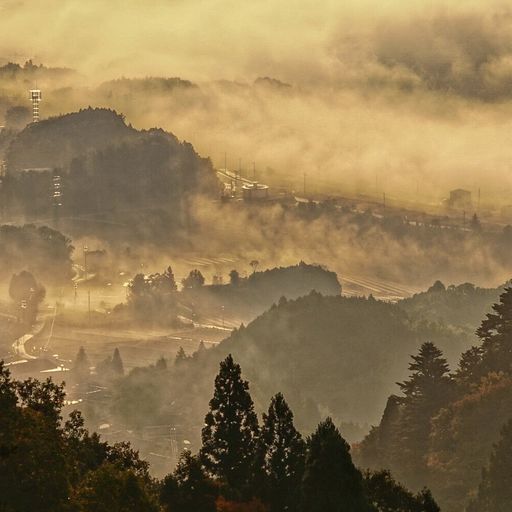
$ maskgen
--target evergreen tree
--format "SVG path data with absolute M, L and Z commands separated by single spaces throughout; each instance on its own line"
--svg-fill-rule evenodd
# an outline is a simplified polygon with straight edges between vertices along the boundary
M 412 373 L 407 381 L 398 384 L 408 401 L 421 400 L 431 400 L 438 403 L 442 397 L 439 396 L 441 391 L 445 391 L 451 387 L 452 382 L 449 376 L 449 366 L 441 351 L 431 342 L 422 343 L 422 345 L 417 356 L 412 356 L 413 362 L 409 364 L 409 369 Z
M 449 374 L 449 366 L 441 351 L 432 342 L 427 342 L 421 345 L 418 355 L 412 357 L 412 361 L 409 366 L 411 373 L 409 379 L 402 383 L 398 384 L 405 396 L 402 401 L 402 412 L 395 430 L 393 442 L 392 456 L 393 462 L 392 466 L 399 477 L 412 487 L 421 487 L 427 478 L 427 467 L 425 457 L 428 445 L 430 432 L 430 419 L 452 398 L 454 383 Z
M 197 457 L 192 456 L 190 452 L 185 451 L 182 455 L 174 473 L 165 477 L 161 485 L 160 494 L 160 503 L 170 512 L 215 512 L 216 489 L 213 483 L 205 474 Z
M 500 441 L 493 448 L 488 467 L 483 470 L 482 481 L 479 487 L 477 496 L 468 508 L 468 512 L 510 512 L 512 509 L 512 419 L 502 429 Z
M 162 356 L 156 361 L 155 366 L 155 368 L 160 371 L 163 371 L 167 370 L 167 360 Z
M 180 346 L 177 353 L 175 357 L 175 365 L 178 365 L 182 363 L 187 361 L 189 359 L 184 350 L 182 346 Z
M 177 291 L 177 286 L 174 274 L 170 265 L 161 275 L 161 278 L 158 283 L 158 287 L 164 292 L 168 292 L 168 293 Z
M 73 371 L 76 376 L 78 380 L 82 380 L 86 379 L 89 375 L 90 371 L 89 369 L 91 365 L 86 353 L 84 347 L 80 347 L 80 348 L 75 359 L 73 367 Z
M 354 465 L 350 455 L 350 448 L 329 417 L 320 424 L 309 440 L 302 486 L 302 498 L 301 511 L 306 512 L 365 512 L 370 510 L 364 493 L 362 475 Z
M 220 370 L 215 380 L 214 394 L 209 404 L 210 409 L 205 418 L 205 425 L 202 431 L 202 445 L 200 456 L 206 470 L 215 478 L 226 484 L 231 491 L 244 495 L 251 480 L 254 469 L 258 432 L 258 423 L 247 381 L 241 379 L 241 367 L 234 362 L 231 353 L 220 365 Z
M 293 421 L 293 414 L 281 393 L 277 393 L 272 399 L 267 414 L 263 414 L 263 423 L 260 436 L 263 461 L 263 469 L 265 484 L 264 494 L 272 512 L 290 511 L 297 510 L 298 495 L 297 490 L 300 486 L 304 468 L 305 444 L 300 434 L 295 428 Z
M 473 385 L 478 384 L 483 376 L 482 371 L 482 360 L 483 350 L 481 346 L 473 346 L 462 354 L 458 364 L 458 367 L 454 377 L 457 384 L 463 390 L 467 391 L 470 386 Z
M 115 376 L 123 376 L 124 374 L 124 367 L 120 354 L 118 347 L 114 351 L 111 362 L 111 369 Z
M 477 335 L 482 341 L 482 350 L 483 352 L 481 373 L 485 374 L 491 371 L 502 371 L 506 373 L 511 373 L 512 369 L 512 287 L 508 286 L 500 296 L 500 302 L 492 306 L 493 312 L 488 314 L 477 331 Z
M 421 508 L 418 508 L 419 512 L 440 512 L 441 509 L 434 499 L 430 490 L 425 487 L 417 496 L 417 500 L 419 501 Z
M 234 269 L 230 271 L 229 276 L 230 280 L 230 284 L 233 286 L 238 286 L 240 283 L 240 276 L 239 272 L 235 269 Z

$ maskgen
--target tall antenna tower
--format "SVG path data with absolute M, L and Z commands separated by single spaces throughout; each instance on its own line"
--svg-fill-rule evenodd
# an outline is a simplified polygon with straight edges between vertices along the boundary
M 29 97 L 32 103 L 33 122 L 36 123 L 39 121 L 39 103 L 41 102 L 42 98 L 42 94 L 40 89 L 33 89 L 29 91 L 31 92 Z

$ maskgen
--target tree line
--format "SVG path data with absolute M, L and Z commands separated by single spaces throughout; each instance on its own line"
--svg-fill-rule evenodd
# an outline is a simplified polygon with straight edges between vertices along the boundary
M 480 343 L 463 352 L 456 370 L 452 373 L 441 350 L 430 342 L 424 343 L 409 365 L 410 377 L 399 385 L 402 395 L 393 395 L 389 398 L 380 424 L 373 429 L 357 449 L 357 461 L 365 467 L 388 468 L 409 486 L 430 485 L 446 511 L 458 511 L 466 507 L 469 511 L 494 512 L 509 510 L 512 506 L 512 493 L 508 475 L 512 473 L 512 413 L 512 287 L 507 286 L 476 332 Z
M 121 512 L 213 512 L 217 511 L 386 512 L 390 510 L 408 512 L 439 512 L 439 508 L 428 489 L 413 494 L 395 481 L 389 472 L 361 473 L 353 463 L 348 445 L 330 418 L 321 422 L 311 436 L 305 440 L 294 426 L 293 415 L 282 394 L 275 394 L 259 425 L 247 382 L 241 377 L 241 369 L 230 354 L 220 365 L 202 434 L 202 445 L 197 456 L 184 451 L 175 470 L 160 481 L 151 477 L 147 463 L 126 443 L 109 444 L 85 430 L 82 415 L 74 410 L 64 422 L 61 414 L 66 399 L 62 385 L 30 379 L 20 382 L 11 379 L 8 369 L 0 362 L 0 511 L 13 512 L 36 510 L 43 512 L 99 512 L 115 510 Z

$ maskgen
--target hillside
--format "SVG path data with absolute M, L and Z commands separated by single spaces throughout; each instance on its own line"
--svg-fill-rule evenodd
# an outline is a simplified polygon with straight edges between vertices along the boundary
M 362 442 L 356 453 L 357 462 L 364 467 L 391 469 L 406 485 L 416 488 L 422 485 L 430 485 L 438 498 L 444 512 L 462 512 L 481 493 L 472 510 L 492 511 L 510 509 L 484 505 L 486 485 L 497 485 L 504 480 L 489 482 L 494 476 L 482 471 L 496 459 L 491 458 L 492 446 L 500 440 L 500 433 L 511 417 L 512 403 L 512 362 L 510 346 L 512 342 L 512 288 L 507 287 L 491 310 L 482 321 L 477 331 L 478 344 L 463 354 L 455 371 L 451 373 L 440 351 L 434 347 L 424 345 L 409 365 L 410 377 L 400 385 L 401 394 L 390 396 L 381 421 Z M 506 497 L 496 495 L 492 498 L 509 504 Z M 485 485 L 478 488 L 484 474 Z M 502 474 L 509 474 L 509 469 L 502 468 Z
M 105 224 L 113 222 L 120 226 L 129 226 L 132 232 L 157 230 L 157 236 L 165 231 L 170 232 L 183 225 L 187 216 L 187 203 L 191 197 L 201 194 L 217 197 L 218 183 L 210 161 L 200 157 L 189 142 L 181 142 L 173 135 L 158 129 L 139 131 L 126 124 L 122 116 L 111 110 L 89 108 L 80 111 L 31 124 L 15 136 L 7 150 L 7 178 L 4 192 L 7 198 L 6 214 L 16 214 L 38 219 L 56 216 L 74 218 L 87 215 L 89 223 L 93 220 Z M 60 176 L 58 201 L 54 196 L 55 174 Z M 159 222 L 151 223 L 151 211 L 160 209 Z M 129 213 L 135 211 L 136 215 L 132 218 Z M 97 231 L 103 227 L 96 225 Z
M 313 291 L 307 296 L 291 301 L 283 299 L 247 326 L 243 326 L 213 349 L 199 351 L 192 357 L 181 358 L 179 362 L 162 372 L 150 367 L 137 369 L 117 383 L 110 405 L 98 408 L 93 402 L 85 404 L 86 415 L 94 428 L 97 422 L 108 422 L 119 428 L 132 429 L 167 421 L 178 414 L 180 424 L 191 440 L 195 440 L 202 424 L 202 414 L 208 402 L 210 388 L 220 360 L 230 353 L 244 368 L 244 373 L 252 383 L 251 387 L 257 410 L 261 410 L 276 391 L 282 391 L 295 411 L 298 426 L 308 432 L 322 416 L 331 415 L 337 423 L 375 421 L 380 414 L 386 397 L 393 390 L 395 381 L 404 377 L 408 354 L 414 353 L 421 342 L 435 337 L 444 347 L 464 342 L 451 332 L 424 324 L 420 329 L 413 326 L 406 314 L 395 305 L 374 300 L 333 296 L 327 298 Z M 144 407 L 132 406 L 143 402 Z
M 39 123 L 29 125 L 17 135 L 11 143 L 7 153 L 7 171 L 12 172 L 33 168 L 67 168 L 72 159 L 123 141 L 135 138 L 137 131 L 127 126 L 122 116 L 111 110 L 90 108 L 84 110 L 40 121 Z
M 492 304 L 498 300 L 500 294 L 503 290 L 504 286 L 497 288 L 482 288 L 469 283 L 445 286 L 442 282 L 438 281 L 427 290 L 399 302 L 400 307 L 412 316 L 430 321 L 436 321 L 466 331 L 469 336 L 473 335 L 484 315 L 490 311 Z
M 318 265 L 311 265 L 301 262 L 297 265 L 268 269 L 262 272 L 255 272 L 246 278 L 240 277 L 237 271 L 232 271 L 231 283 L 224 285 L 212 285 L 182 290 L 180 300 L 186 304 L 193 305 L 194 309 L 204 315 L 218 315 L 221 310 L 236 318 L 252 319 L 261 314 L 274 303 L 278 302 L 280 298 L 295 299 L 309 293 L 314 290 L 324 295 L 340 295 L 341 287 L 336 274 Z

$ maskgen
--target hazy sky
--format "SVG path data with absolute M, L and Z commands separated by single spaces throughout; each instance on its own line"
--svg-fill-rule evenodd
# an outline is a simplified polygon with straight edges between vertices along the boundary
M 74 67 L 103 78 L 114 74 L 139 75 L 149 74 L 186 76 L 195 80 L 214 78 L 244 79 L 265 74 L 279 75 L 286 79 L 299 79 L 304 76 L 311 77 L 315 71 L 329 74 L 329 67 L 338 64 L 340 42 L 344 44 L 345 58 L 347 50 L 357 53 L 370 47 L 376 31 L 403 21 L 436 16 L 456 16 L 462 9 L 456 1 L 350 0 L 342 2 L 334 0 L 263 0 L 256 2 L 240 0 L 80 0 L 2 0 L 0 4 L 0 49 L 5 59 L 34 57 L 40 61 Z M 491 15 L 499 9 L 486 0 L 475 2 L 465 0 L 463 9 L 464 15 L 483 12 Z
M 504 3 L 490 1 L 421 0 L 323 0 L 263 0 L 256 2 L 225 0 L 122 0 L 104 1 L 49 0 L 29 1 L 0 0 L 0 59 L 21 61 L 30 58 L 48 65 L 68 66 L 81 71 L 84 85 L 122 76 L 177 76 L 200 83 L 202 91 L 194 97 L 148 97 L 131 104 L 118 95 L 107 105 L 124 112 L 137 127 L 161 126 L 193 144 L 220 165 L 226 150 L 234 161 L 257 162 L 260 167 L 270 166 L 289 176 L 295 174 L 301 183 L 304 171 L 317 183 L 335 181 L 347 189 L 401 195 L 436 199 L 446 197 L 449 188 L 462 187 L 475 191 L 482 186 L 483 200 L 493 203 L 495 194 L 501 194 L 500 204 L 512 203 L 512 33 L 512 9 Z M 293 94 L 217 90 L 205 82 L 224 79 L 250 83 L 259 76 L 271 76 L 294 85 Z M 96 95 L 79 98 L 88 104 L 102 104 Z M 56 113 L 48 100 L 43 106 L 48 116 Z M 78 102 L 60 107 L 74 109 L 83 105 Z

